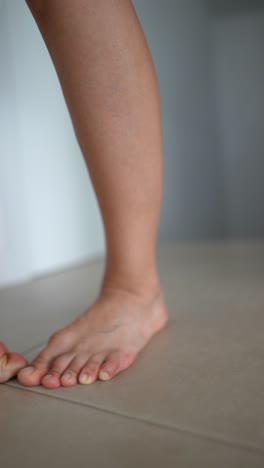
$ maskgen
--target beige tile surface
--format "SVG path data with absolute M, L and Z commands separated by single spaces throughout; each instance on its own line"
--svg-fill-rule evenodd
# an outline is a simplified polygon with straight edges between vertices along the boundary
M 124 417 L 59 400 L 55 398 L 44 397 L 28 391 L 2 386 L 0 390 L 1 419 L 0 432 L 1 466 L 13 468 L 25 467 L 30 468 L 86 467 L 97 468 L 133 468 L 137 467 L 148 468 L 174 467 L 188 468 L 192 467 L 201 468 L 209 467 L 220 468 L 227 466 L 231 468 L 263 468 L 264 455 L 232 445 L 225 445 L 177 431 L 172 431 L 162 427 L 137 421 L 130 418 Z
M 204 438 L 247 448 L 249 452 L 264 450 L 264 412 L 263 405 L 264 379 L 263 375 L 264 353 L 263 333 L 264 323 L 264 242 L 256 242 L 177 244 L 160 245 L 158 252 L 160 274 L 170 312 L 170 321 L 167 328 L 150 343 L 130 369 L 108 382 L 98 382 L 88 387 L 79 386 L 48 391 L 38 386 L 32 392 L 46 394 L 54 398 L 78 403 L 90 410 L 94 408 L 113 412 L 118 415 L 151 424 L 191 433 Z M 22 288 L 0 292 L 1 317 L 0 322 L 1 338 L 10 337 L 10 342 L 18 342 L 21 348 L 28 349 L 39 341 L 47 339 L 50 333 L 76 316 L 96 297 L 103 263 L 91 265 L 37 280 L 27 287 L 27 295 Z M 21 318 L 18 311 L 12 317 L 13 322 L 19 317 L 21 328 L 12 331 L 10 320 L 2 315 L 2 303 L 3 293 L 5 300 L 5 313 L 12 312 L 12 303 L 24 304 Z M 37 348 L 26 356 L 31 359 L 38 352 Z M 14 380 L 7 385 L 20 387 Z M 21 334 L 30 341 L 21 338 Z
M 4 289 L 0 290 L 0 340 L 4 341 L 11 349 L 20 352 L 27 350 L 35 346 L 41 342 L 45 342 L 54 330 L 67 324 L 86 309 L 88 304 L 93 301 L 96 297 L 99 287 L 104 265 L 104 261 L 96 261 L 98 262 L 83 265 L 78 268 L 71 269 L 66 272 L 61 272 L 42 278 L 37 278 L 30 283 Z

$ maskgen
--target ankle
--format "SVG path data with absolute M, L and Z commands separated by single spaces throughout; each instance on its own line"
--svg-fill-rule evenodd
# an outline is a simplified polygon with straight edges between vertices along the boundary
M 157 271 L 156 270 L 143 273 L 142 272 L 137 274 L 121 273 L 106 271 L 103 278 L 101 286 L 101 292 L 110 291 L 121 291 L 135 295 L 139 296 L 143 296 L 151 298 L 161 295 L 162 291 L 160 282 Z

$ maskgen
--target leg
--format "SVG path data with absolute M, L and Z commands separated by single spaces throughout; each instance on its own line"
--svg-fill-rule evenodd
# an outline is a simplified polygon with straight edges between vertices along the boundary
M 17 377 L 22 384 L 31 386 L 41 384 L 49 388 L 91 382 L 97 378 L 106 379 L 129 367 L 152 336 L 164 327 L 168 318 L 158 277 L 156 261 L 156 245 L 162 195 L 163 170 L 160 101 L 157 78 L 149 50 L 137 16 L 130 0 L 28 0 L 29 7 L 37 23 L 54 63 L 71 116 L 77 137 L 88 167 L 104 221 L 107 251 L 106 268 L 99 297 L 80 318 L 51 337 L 47 346 L 28 368 L 21 370 Z

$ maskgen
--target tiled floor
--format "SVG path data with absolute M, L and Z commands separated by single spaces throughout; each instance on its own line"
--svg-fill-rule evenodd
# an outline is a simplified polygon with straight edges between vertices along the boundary
M 264 466 L 264 409 L 263 405 L 264 385 L 263 369 L 264 365 L 264 241 L 227 243 L 219 242 L 188 244 L 168 244 L 159 246 L 159 269 L 170 314 L 168 327 L 153 339 L 130 369 L 108 382 L 97 382 L 90 386 L 80 386 L 50 390 L 40 387 L 25 389 L 14 380 L 0 387 L 0 458 L 2 467 L 87 467 L 180 467 L 241 467 L 252 468 Z M 96 298 L 103 269 L 103 262 L 98 262 L 44 278 L 37 279 L 30 284 L 0 291 L 0 337 L 14 350 L 24 352 L 27 358 L 32 359 L 51 333 L 67 323 L 84 310 Z

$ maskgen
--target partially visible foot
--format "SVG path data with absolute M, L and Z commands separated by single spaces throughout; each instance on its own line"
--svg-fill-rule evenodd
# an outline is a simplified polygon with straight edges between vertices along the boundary
M 17 375 L 18 372 L 28 364 L 26 360 L 18 353 L 14 353 L 9 352 L 7 348 L 4 344 L 0 342 L 0 384 L 6 382 Z
M 100 296 L 90 308 L 70 325 L 57 332 L 51 337 L 47 346 L 29 366 L 18 373 L 18 381 L 25 386 L 33 386 L 42 385 L 47 388 L 54 389 L 60 386 L 72 386 L 78 383 L 85 384 L 93 383 L 96 379 L 108 380 L 131 366 L 138 354 L 155 334 L 161 330 L 167 324 L 168 316 L 161 289 L 157 288 L 136 294 L 123 289 L 107 287 L 101 291 Z

